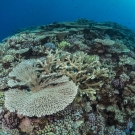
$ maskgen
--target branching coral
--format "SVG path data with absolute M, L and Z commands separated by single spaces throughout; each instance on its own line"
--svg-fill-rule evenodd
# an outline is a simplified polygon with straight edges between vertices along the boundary
M 135 71 L 131 71 L 131 73 L 129 75 L 130 79 L 131 77 L 132 83 L 131 84 L 127 84 L 125 88 L 124 87 L 123 95 L 122 95 L 124 99 L 124 103 L 126 104 L 130 104 L 131 106 L 134 105 L 135 105 L 135 99 L 134 95 L 135 89 L 134 90 L 135 84 Z
M 91 100 L 93 99 L 94 101 L 95 97 L 93 95 L 97 93 L 95 91 L 102 87 L 103 83 L 102 81 L 95 81 L 95 79 L 105 78 L 108 77 L 109 70 L 106 68 L 101 67 L 101 64 L 97 55 L 92 55 L 90 56 L 83 52 L 77 52 L 73 54 L 67 53 L 64 54 L 60 51 L 56 50 L 55 54 L 54 54 L 50 51 L 48 51 L 48 55 L 45 60 L 44 62 L 40 61 L 39 62 L 42 67 L 43 68 L 39 68 L 39 70 L 43 70 L 47 73 L 51 73 L 53 70 L 57 69 L 57 72 L 64 74 L 71 78 L 73 81 L 75 83 L 82 89 L 84 94 L 89 95 L 89 96 Z
M 118 41 L 116 40 L 115 44 L 111 46 L 108 50 L 110 52 L 115 53 L 119 53 L 117 54 L 122 53 L 126 53 L 130 52 L 130 49 L 124 44 L 120 41 Z
M 119 65 L 122 66 L 127 64 L 128 65 L 132 65 L 130 66 L 135 65 L 135 60 L 131 57 L 130 57 L 127 55 L 123 55 L 119 57 Z
M 48 73 L 52 72 L 54 66 L 59 72 L 60 72 L 67 75 L 68 76 L 77 84 L 78 83 L 83 81 L 81 80 L 85 80 L 84 83 L 90 79 L 93 79 L 103 77 L 108 77 L 108 71 L 110 71 L 106 68 L 99 68 L 101 67 L 101 63 L 99 61 L 99 57 L 95 55 L 90 56 L 85 53 L 81 52 L 74 53 L 72 56 L 70 53 L 69 53 L 64 54 L 60 52 L 62 51 L 56 51 L 55 55 L 50 52 L 52 51 L 48 52 L 48 56 L 46 58 L 44 63 L 43 64 L 40 60 L 39 62 L 41 65 L 43 67 L 38 70 L 45 70 L 46 73 Z
M 0 43 L 0 58 L 2 58 L 6 53 L 7 55 L 8 47 L 9 49 L 9 44 L 5 43 L 1 44 L 3 43 Z
M 63 41 L 58 44 L 58 48 L 64 50 L 62 49 L 66 49 L 65 48 L 70 46 L 70 43 L 66 41 Z
M 52 50 L 48 51 L 47 49 L 47 54 L 48 54 L 45 59 L 43 63 L 41 60 L 38 60 L 38 61 L 42 68 L 37 69 L 40 70 L 42 70 L 46 72 L 46 74 L 48 74 L 54 71 L 52 70 L 55 69 L 59 66 L 61 65 L 60 58 L 59 59 L 61 52 L 62 51 L 56 50 L 55 54 L 52 53 Z M 65 57 L 70 54 L 68 53 L 63 57 Z
M 15 35 L 10 37 L 11 38 L 6 39 L 10 47 L 15 47 L 21 49 L 19 48 L 31 47 L 33 44 L 33 46 L 38 45 L 40 45 L 41 38 L 42 40 L 44 37 L 45 36 L 41 35 L 37 37 L 34 33 L 25 32 L 23 33 L 19 33 Z
M 14 56 L 10 55 L 5 55 L 2 59 L 2 63 L 8 63 L 9 62 L 10 63 L 14 61 Z
M 119 78 L 117 78 L 113 79 L 112 84 L 113 87 L 117 89 L 123 89 L 125 85 L 129 80 L 131 78 L 126 74 L 124 73 L 120 75 Z

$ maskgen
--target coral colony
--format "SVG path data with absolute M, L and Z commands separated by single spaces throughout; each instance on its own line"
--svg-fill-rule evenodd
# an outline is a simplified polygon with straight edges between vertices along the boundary
M 135 33 L 131 30 L 114 22 L 104 22 L 98 23 L 93 21 L 82 19 L 72 22 L 67 22 L 50 24 L 43 26 L 39 26 L 32 29 L 27 29 L 3 40 L 0 44 L 0 126 L 0 134 L 5 135 L 135 135 L 135 54 Z

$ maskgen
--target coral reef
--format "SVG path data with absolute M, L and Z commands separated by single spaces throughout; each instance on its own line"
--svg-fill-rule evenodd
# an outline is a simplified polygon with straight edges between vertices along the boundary
M 135 32 L 114 22 L 96 22 L 82 18 L 81 18 L 73 22 L 58 22 L 51 24 L 40 26 L 34 28 L 19 32 L 3 40 L 0 44 L 0 124 L 0 134 L 19 135 L 135 135 L 135 129 L 135 80 Z

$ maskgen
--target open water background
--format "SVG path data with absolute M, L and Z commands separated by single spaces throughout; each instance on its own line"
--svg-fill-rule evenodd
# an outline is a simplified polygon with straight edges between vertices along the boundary
M 0 41 L 4 38 L 13 34 L 19 29 L 23 29 L 24 28 L 33 26 L 44 25 L 50 23 L 57 22 L 70 21 L 74 21 L 78 19 L 79 18 L 83 18 L 96 21 L 98 22 L 105 21 L 109 21 L 116 22 L 120 24 L 128 27 L 131 29 L 135 30 L 135 0 L 1 0 L 0 3 Z

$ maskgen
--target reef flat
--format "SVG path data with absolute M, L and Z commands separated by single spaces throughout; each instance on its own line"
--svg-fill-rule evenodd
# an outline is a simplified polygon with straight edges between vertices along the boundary
M 13 35 L 4 39 L 0 44 L 0 128 L 1 134 L 16 135 L 135 135 L 135 52 L 135 32 L 126 27 L 114 22 L 96 22 L 84 19 L 78 19 L 77 21 L 71 22 L 57 22 L 41 26 L 26 29 L 19 31 Z

